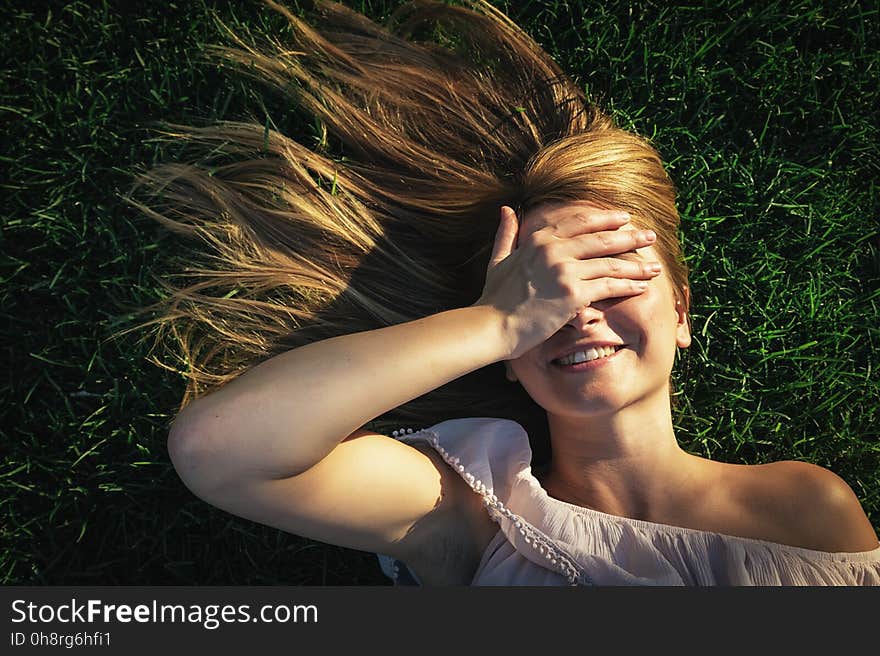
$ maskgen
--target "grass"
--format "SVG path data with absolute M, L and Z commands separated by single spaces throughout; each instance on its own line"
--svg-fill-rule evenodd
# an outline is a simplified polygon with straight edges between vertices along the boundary
M 160 120 L 183 123 L 264 115 L 262 89 L 198 61 L 200 45 L 223 42 L 211 16 L 252 31 L 285 29 L 277 16 L 257 3 L 185 2 L 154 4 L 98 0 L 53 4 L 50 11 L 21 1 L 5 11 L 0 109 L 7 137 L 2 152 L 2 314 L 6 368 L 0 478 L 0 580 L 3 584 L 258 585 L 386 584 L 373 555 L 310 541 L 231 516 L 194 498 L 169 465 L 165 444 L 169 419 L 183 391 L 183 381 L 151 364 L 135 336 L 105 342 L 128 308 L 156 301 L 165 258 L 186 253 L 186 246 L 120 202 L 134 169 L 174 157 L 149 131 Z M 694 343 L 681 361 L 682 414 L 677 417 L 679 439 L 691 451 L 731 462 L 758 463 L 784 459 L 806 460 L 832 469 L 853 487 L 874 526 L 880 528 L 878 313 L 880 268 L 878 228 L 878 15 L 870 3 L 768 2 L 757 6 L 733 0 L 687 6 L 632 2 L 497 2 L 625 126 L 653 139 L 678 187 L 686 251 L 692 271 Z M 380 19 L 400 2 L 346 2 Z

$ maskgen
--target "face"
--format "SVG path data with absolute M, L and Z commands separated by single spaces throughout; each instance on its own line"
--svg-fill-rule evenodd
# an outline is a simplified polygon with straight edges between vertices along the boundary
M 509 380 L 519 380 L 531 397 L 549 413 L 564 416 L 586 416 L 609 413 L 646 399 L 669 399 L 669 379 L 677 348 L 690 346 L 690 336 L 685 309 L 676 301 L 670 278 L 664 268 L 660 275 L 650 280 L 646 291 L 636 296 L 605 299 L 594 302 L 543 343 L 514 360 L 505 362 Z M 596 360 L 590 368 L 577 372 L 563 370 L 551 362 L 559 351 L 578 341 L 594 341 L 626 345 L 609 358 Z M 524 218 L 521 228 L 521 237 L 559 220 L 571 212 L 571 204 L 537 207 Z M 655 246 L 613 256 L 634 261 L 642 260 L 663 262 Z M 637 230 L 627 223 L 621 230 Z

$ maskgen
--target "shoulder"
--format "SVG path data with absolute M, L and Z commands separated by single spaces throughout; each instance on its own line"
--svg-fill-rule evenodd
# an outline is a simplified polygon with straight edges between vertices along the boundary
M 828 552 L 856 552 L 869 551 L 878 547 L 878 538 L 856 495 L 844 479 L 826 468 L 802 461 L 781 461 L 754 467 L 759 474 L 755 480 L 754 492 L 761 498 L 752 497 L 758 507 L 763 507 L 769 519 L 784 530 L 787 536 L 786 543 L 805 548 Z

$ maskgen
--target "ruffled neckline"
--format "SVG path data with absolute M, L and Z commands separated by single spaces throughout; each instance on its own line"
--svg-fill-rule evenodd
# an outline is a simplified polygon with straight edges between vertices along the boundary
M 550 495 L 531 471 L 531 466 L 521 472 L 523 479 L 530 485 L 530 497 L 543 512 L 574 512 L 598 522 L 616 522 L 638 528 L 644 531 L 655 533 L 672 533 L 705 539 L 714 537 L 789 552 L 799 553 L 812 559 L 818 559 L 858 561 L 867 561 L 880 560 L 880 542 L 875 549 L 858 552 L 828 552 L 766 540 L 706 530 L 648 521 L 608 513 L 591 508 L 563 501 Z
M 765 580 L 772 569 L 770 562 L 787 562 L 789 567 L 810 568 L 810 563 L 826 563 L 845 568 L 865 564 L 880 564 L 880 547 L 864 552 L 827 552 L 758 539 L 619 516 L 563 501 L 550 495 L 531 470 L 532 453 L 526 431 L 519 423 L 506 419 L 479 417 L 448 420 L 413 433 L 412 429 L 396 431 L 404 441 L 427 440 L 443 458 L 482 498 L 490 517 L 497 522 L 514 550 L 538 565 L 558 572 L 572 584 L 624 584 L 677 585 L 686 580 L 714 581 L 718 575 L 739 581 L 746 570 L 762 571 Z M 726 553 L 724 562 L 743 571 L 715 573 L 714 553 Z M 702 554 L 695 563 L 693 554 Z

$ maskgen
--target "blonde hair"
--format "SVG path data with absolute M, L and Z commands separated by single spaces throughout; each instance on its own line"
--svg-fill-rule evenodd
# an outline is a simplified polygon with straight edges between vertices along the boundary
M 419 0 L 400 6 L 383 27 L 339 3 L 316 1 L 321 31 L 273 1 L 266 2 L 289 21 L 296 43 L 250 43 L 226 27 L 234 46 L 210 48 L 210 53 L 290 98 L 317 121 L 322 139 L 313 149 L 265 124 L 225 121 L 206 127 L 171 126 L 164 136 L 196 145 L 206 154 L 196 163 L 167 163 L 138 176 L 130 202 L 173 231 L 200 239 L 209 250 L 201 264 L 183 272 L 195 280 L 183 288 L 163 282 L 169 296 L 141 311 L 159 315 L 124 332 L 148 327 L 173 362 L 150 356 L 153 362 L 187 377 L 181 408 L 274 355 L 318 340 L 388 326 L 472 303 L 480 296 L 502 204 L 512 205 L 520 215 L 543 202 L 581 199 L 631 212 L 634 224 L 657 231 L 657 245 L 679 301 L 688 275 L 680 250 L 674 188 L 655 149 L 645 139 L 616 127 L 525 32 L 487 2 L 465 0 L 462 6 Z M 500 362 L 449 383 L 372 421 L 378 431 L 398 426 L 421 427 L 455 417 L 492 416 L 518 420 L 530 434 L 537 461 L 548 457 L 546 414 L 519 385 L 509 385 Z M 346 152 L 340 159 L 331 153 L 330 138 Z M 147 191 L 147 203 L 134 199 Z

